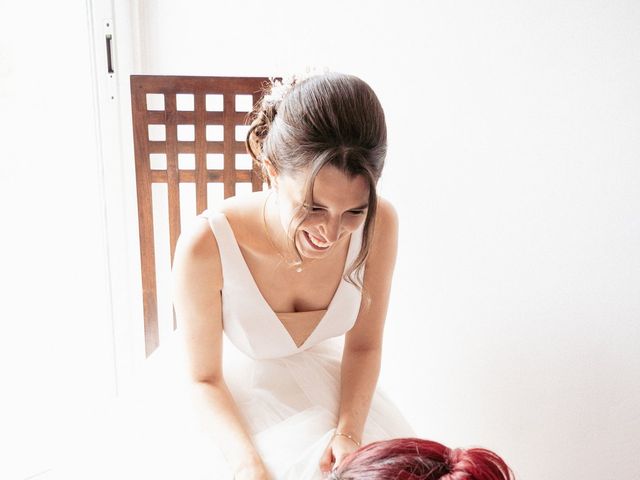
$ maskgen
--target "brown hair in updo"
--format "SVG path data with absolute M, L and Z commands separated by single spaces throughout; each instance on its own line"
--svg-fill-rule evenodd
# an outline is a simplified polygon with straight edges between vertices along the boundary
M 515 480 L 513 472 L 503 459 L 495 453 L 483 448 L 451 449 L 437 442 L 418 438 L 398 438 L 394 439 L 374 442 L 360 448 L 346 457 L 336 467 L 329 478 L 333 480 L 510 480 Z
M 305 187 L 305 202 L 294 215 L 290 228 L 292 239 L 311 209 L 314 180 L 322 167 L 332 165 L 351 177 L 362 175 L 369 184 L 369 207 L 364 226 L 362 246 L 358 256 L 345 273 L 345 279 L 362 289 L 362 270 L 368 256 L 373 236 L 374 222 L 377 209 L 377 196 L 376 185 L 383 168 L 387 146 L 387 134 L 384 112 L 377 97 L 369 85 L 355 76 L 337 73 L 327 73 L 285 83 L 273 79 L 250 115 L 251 124 L 246 139 L 247 151 L 260 166 L 267 181 L 265 159 L 270 162 L 278 174 L 294 175 L 307 172 Z M 300 254 L 293 240 L 293 247 L 301 260 Z

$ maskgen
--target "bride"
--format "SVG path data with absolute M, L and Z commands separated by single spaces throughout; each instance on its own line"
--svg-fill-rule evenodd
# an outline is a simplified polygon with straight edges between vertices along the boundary
M 363 443 L 414 434 L 391 401 L 376 386 L 380 368 L 383 332 L 397 247 L 397 216 L 391 204 L 377 195 L 376 186 L 383 169 L 386 151 L 386 127 L 383 109 L 371 87 L 356 76 L 328 73 L 282 83 L 275 80 L 252 113 L 252 122 L 247 139 L 248 152 L 261 167 L 271 189 L 226 200 L 218 211 L 206 210 L 179 238 L 173 265 L 173 292 L 176 315 L 186 345 L 188 374 L 198 409 L 200 427 L 217 445 L 235 479 L 319 479 Z M 223 332 L 247 367 L 228 373 L 227 348 L 223 354 Z

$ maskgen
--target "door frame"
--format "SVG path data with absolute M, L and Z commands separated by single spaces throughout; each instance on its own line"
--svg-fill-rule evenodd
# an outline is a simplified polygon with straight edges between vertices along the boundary
M 101 212 L 105 253 L 106 253 L 112 339 L 113 365 L 115 372 L 114 395 L 121 395 L 131 391 L 145 362 L 142 299 L 135 174 L 130 97 L 129 76 L 140 71 L 141 56 L 139 20 L 142 3 L 137 0 L 86 0 L 93 89 L 93 102 L 98 155 L 100 192 L 103 208 Z

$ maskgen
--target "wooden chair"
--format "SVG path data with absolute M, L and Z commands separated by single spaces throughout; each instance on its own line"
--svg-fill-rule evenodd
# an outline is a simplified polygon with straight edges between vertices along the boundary
M 224 183 L 224 198 L 235 195 L 237 183 L 250 182 L 252 191 L 263 190 L 263 181 L 259 170 L 255 165 L 239 170 L 236 166 L 236 154 L 246 154 L 243 133 L 245 137 L 248 113 L 261 96 L 261 89 L 268 78 L 252 77 L 208 77 L 132 75 L 130 81 L 133 122 L 143 300 L 145 351 L 147 357 L 159 346 L 158 309 L 152 197 L 152 183 L 167 184 L 170 255 L 172 263 L 176 244 L 180 231 L 180 196 L 179 187 L 181 183 L 195 183 L 196 215 L 208 207 L 207 185 L 211 183 Z M 180 168 L 179 159 L 182 153 L 195 160 L 192 169 Z M 222 165 L 211 165 L 208 158 L 216 155 L 223 158 Z M 159 158 L 165 162 L 159 167 L 151 164 Z M 173 312 L 173 329 L 177 326 Z M 239 108 L 240 103 L 244 103 L 244 108 Z

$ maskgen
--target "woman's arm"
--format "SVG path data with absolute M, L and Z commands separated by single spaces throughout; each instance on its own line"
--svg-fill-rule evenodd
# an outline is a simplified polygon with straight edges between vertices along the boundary
M 220 448 L 230 467 L 240 479 L 242 473 L 253 472 L 248 478 L 267 478 L 262 462 L 252 442 L 247 428 L 223 378 L 222 369 L 222 321 L 221 304 L 222 272 L 217 243 L 206 219 L 198 219 L 194 225 L 180 236 L 175 251 L 172 273 L 173 300 L 179 326 L 186 345 L 189 374 L 193 383 L 195 399 L 205 430 Z M 262 476 L 253 474 L 262 471 Z
M 391 204 L 380 198 L 373 241 L 365 271 L 363 301 L 355 325 L 346 335 L 341 368 L 341 383 L 340 406 L 337 431 L 350 435 L 360 442 L 379 375 L 383 332 L 397 250 L 398 224 L 397 215 Z M 337 443 L 333 453 L 337 465 L 341 460 L 340 456 L 356 449 L 356 445 L 345 437 L 336 437 L 333 443 Z M 321 468 L 324 472 L 331 467 L 331 454 L 327 453 L 322 459 Z

